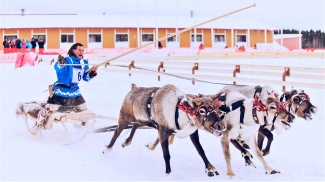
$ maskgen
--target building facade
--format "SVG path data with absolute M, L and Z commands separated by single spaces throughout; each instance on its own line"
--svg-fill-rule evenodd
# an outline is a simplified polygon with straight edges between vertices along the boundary
M 36 42 L 41 38 L 46 41 L 45 48 L 50 49 L 66 49 L 76 42 L 83 43 L 86 48 L 135 48 L 166 36 L 177 33 L 177 34 L 161 41 L 163 47 L 172 48 L 179 48 L 198 47 L 201 43 L 206 47 L 219 48 L 241 46 L 252 47 L 258 43 L 273 43 L 273 34 L 274 28 L 268 26 L 260 23 L 251 23 L 247 25 L 241 21 L 231 20 L 231 24 L 224 21 L 203 26 L 194 27 L 180 34 L 178 32 L 192 26 L 201 21 L 197 19 L 193 20 L 186 18 L 178 18 L 175 24 L 172 17 L 166 18 L 159 20 L 144 16 L 140 17 L 124 17 L 124 21 L 109 21 L 114 19 L 114 17 L 103 16 L 93 17 L 96 20 L 90 21 L 84 21 L 81 23 L 75 23 L 69 19 L 82 18 L 78 16 L 58 16 L 57 20 L 54 16 L 49 17 L 48 22 L 39 21 L 36 24 L 34 17 L 14 16 L 9 16 L 2 24 L 0 28 L 0 37 L 4 40 L 7 38 L 14 40 L 18 38 L 27 40 L 34 38 Z M 30 21 L 30 23 L 24 23 L 18 26 L 12 22 Z M 157 44 L 153 44 L 152 47 L 157 47 Z

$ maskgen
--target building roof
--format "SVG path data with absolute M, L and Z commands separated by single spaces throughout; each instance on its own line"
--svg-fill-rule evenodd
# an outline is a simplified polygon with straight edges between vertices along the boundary
M 147 28 L 176 28 L 174 27 L 183 28 L 187 28 L 212 19 L 216 17 L 199 17 L 171 16 L 157 16 L 135 15 L 25 15 L 23 16 L 19 15 L 0 15 L 0 29 L 21 28 L 117 28 L 115 27 L 126 28 L 138 27 Z M 250 19 L 242 19 L 222 18 L 213 21 L 204 25 L 199 26 L 199 28 L 209 28 L 232 29 L 240 29 L 271 30 L 276 30 L 275 27 Z

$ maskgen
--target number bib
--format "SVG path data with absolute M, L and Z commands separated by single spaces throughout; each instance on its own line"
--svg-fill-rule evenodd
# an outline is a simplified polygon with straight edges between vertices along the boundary
M 84 73 L 84 69 L 73 68 L 72 73 L 73 71 L 72 76 L 72 83 L 78 84 L 82 78 L 82 77 Z

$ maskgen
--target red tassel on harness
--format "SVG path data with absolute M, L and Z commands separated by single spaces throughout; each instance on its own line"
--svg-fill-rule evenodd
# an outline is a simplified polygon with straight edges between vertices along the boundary
M 188 106 L 185 104 L 183 103 L 185 102 L 182 102 L 177 105 L 178 109 L 179 109 L 192 116 L 195 116 L 196 112 L 194 111 L 192 107 Z

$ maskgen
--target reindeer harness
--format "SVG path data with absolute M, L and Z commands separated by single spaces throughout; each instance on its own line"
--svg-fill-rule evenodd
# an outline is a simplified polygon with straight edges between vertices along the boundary
M 227 114 L 232 111 L 236 110 L 236 109 L 240 108 L 240 123 L 243 124 L 244 122 L 244 115 L 245 111 L 244 100 L 240 100 L 233 103 L 229 106 L 225 105 L 226 97 L 226 93 L 222 93 L 217 99 L 218 99 L 218 101 L 222 102 L 222 104 L 219 108 L 220 117 L 221 121 L 225 116 Z
M 155 88 L 148 99 L 147 104 L 147 112 L 151 121 L 153 124 L 153 125 L 157 127 L 158 123 L 156 122 L 152 116 L 151 112 L 151 108 L 152 100 L 155 95 L 155 94 L 159 88 Z
M 184 97 L 180 97 L 176 105 L 175 116 L 175 123 L 177 130 L 180 130 L 179 122 L 178 121 L 179 113 L 179 109 L 184 111 L 186 114 L 190 123 L 194 125 L 195 125 L 195 121 L 194 123 L 190 118 L 189 115 L 195 117 L 196 112 L 193 109 L 188 103 L 189 102 L 185 101 L 181 102 Z M 147 104 L 147 112 L 149 116 L 149 118 L 153 124 L 153 125 L 157 127 L 158 123 L 154 119 L 151 113 L 151 110 L 152 100 L 156 93 L 159 88 L 155 88 L 148 99 Z M 206 116 L 203 121 L 203 125 L 208 116 L 212 113 L 208 111 L 207 115 Z

